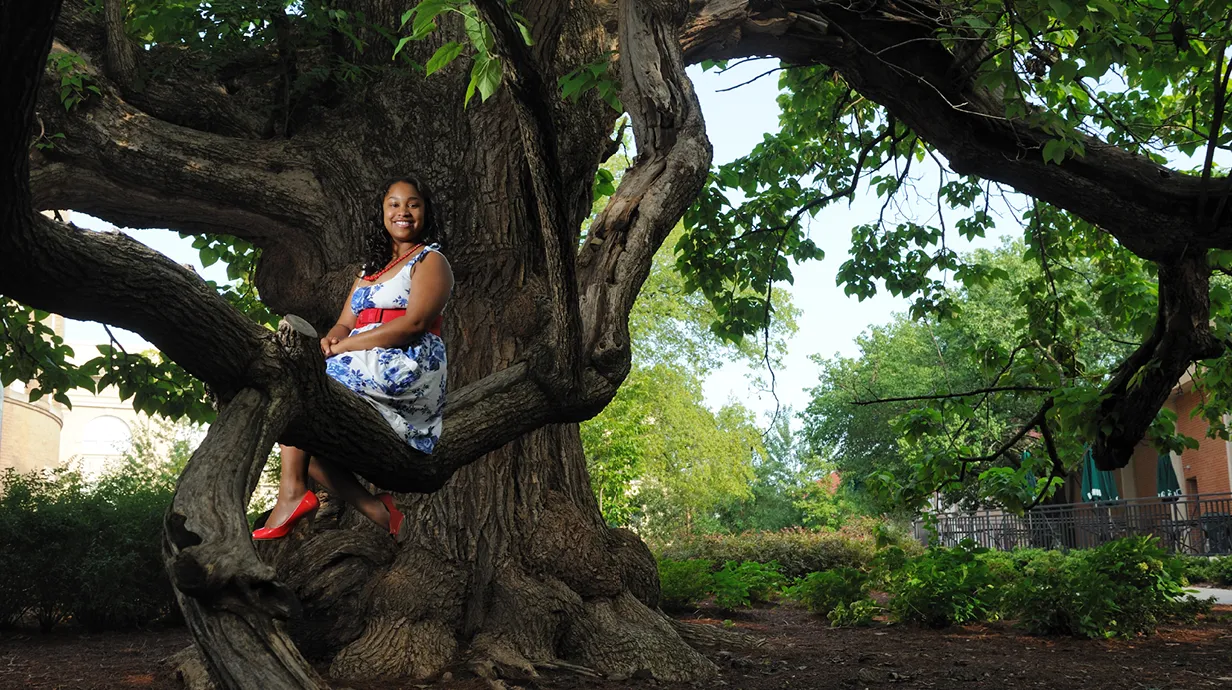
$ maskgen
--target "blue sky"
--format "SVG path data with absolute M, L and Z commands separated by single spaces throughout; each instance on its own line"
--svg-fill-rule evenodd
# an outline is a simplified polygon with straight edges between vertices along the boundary
M 895 312 L 905 310 L 907 301 L 883 293 L 862 302 L 844 295 L 834 280 L 839 266 L 846 260 L 851 227 L 875 218 L 881 201 L 861 196 L 852 205 L 837 204 L 823 211 L 807 226 L 811 237 L 825 252 L 827 258 L 795 266 L 795 284 L 787 287 L 801 312 L 798 331 L 788 344 L 788 355 L 775 373 L 777 396 L 781 404 L 799 411 L 808 403 L 808 390 L 818 380 L 818 370 L 808 356 L 819 353 L 825 356 L 856 354 L 854 338 L 871 324 L 887 323 Z M 775 66 L 773 61 L 743 63 L 724 73 L 690 69 L 703 109 L 717 165 L 747 154 L 768 133 L 777 129 L 778 76 L 773 74 L 725 93 L 719 90 L 743 83 Z M 775 399 L 752 386 L 752 376 L 759 373 L 742 364 L 732 364 L 710 375 L 704 387 L 707 403 L 716 407 L 729 400 L 739 400 L 758 413 L 767 416 L 775 410 Z M 225 282 L 225 271 L 219 264 L 202 270 L 196 250 L 174 233 L 161 230 L 136 230 L 128 233 L 179 263 L 193 264 L 205 278 Z M 65 334 L 70 342 L 106 342 L 106 335 L 100 325 L 71 321 Z M 83 228 L 106 229 L 110 225 L 77 213 L 72 220 Z M 126 347 L 142 347 L 145 343 L 137 335 L 113 329 Z M 980 241 L 979 246 L 990 246 L 1000 242 L 991 238 Z M 961 252 L 973 245 L 964 242 L 955 247 Z

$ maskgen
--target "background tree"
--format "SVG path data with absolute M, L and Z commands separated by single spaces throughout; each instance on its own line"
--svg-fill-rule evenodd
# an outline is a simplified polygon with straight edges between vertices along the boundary
M 1020 433 L 1036 414 L 1040 402 L 1062 386 L 1099 390 L 1113 374 L 1114 367 L 1132 350 L 1132 320 L 1143 315 L 1130 304 L 1107 302 L 1092 262 L 1061 260 L 1051 264 L 1051 281 L 1021 242 L 1009 242 L 996 251 L 978 250 L 962 260 L 983 267 L 995 278 L 966 287 L 954 286 L 940 294 L 949 306 L 944 314 L 929 314 L 918 320 L 902 314 L 889 324 L 872 328 L 856 340 L 861 351 L 857 357 L 814 358 L 823 371 L 804 415 L 804 434 L 813 452 L 834 460 L 844 478 L 885 512 L 917 508 L 937 490 L 946 502 L 975 506 L 989 500 L 1017 509 L 1047 497 L 1042 480 L 1054 473 L 1041 436 L 1024 437 Z M 1082 442 L 1073 434 L 1057 434 L 1052 443 L 1065 464 L 1050 488 L 1055 490 L 1082 461 Z M 1002 453 L 985 454 L 983 449 L 1001 447 L 1012 440 Z M 1038 337 L 1057 328 L 1046 347 Z

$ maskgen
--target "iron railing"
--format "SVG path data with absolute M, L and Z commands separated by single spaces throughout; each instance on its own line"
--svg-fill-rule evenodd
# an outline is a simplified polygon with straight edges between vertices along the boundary
M 935 514 L 935 531 L 924 521 L 916 521 L 913 530 L 916 538 L 926 545 L 938 544 L 952 546 L 969 539 L 986 548 L 1008 550 L 1018 547 L 1065 549 L 1093 547 L 1114 539 L 1132 535 L 1155 535 L 1170 552 L 1200 555 L 1232 554 L 1232 493 L 1192 494 L 1169 498 L 1150 497 L 1107 502 L 1037 506 L 1021 516 L 991 509 L 968 513 L 948 512 Z

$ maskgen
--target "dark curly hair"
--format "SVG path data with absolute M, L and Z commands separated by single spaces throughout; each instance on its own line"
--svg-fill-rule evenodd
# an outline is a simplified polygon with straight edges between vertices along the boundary
M 369 275 L 382 269 L 389 263 L 392 256 L 392 240 L 384 226 L 384 199 L 393 185 L 400 183 L 410 184 L 417 190 L 423 202 L 423 232 L 419 238 L 425 244 L 440 243 L 440 234 L 429 188 L 420 178 L 412 174 L 389 178 L 381 186 L 374 220 L 365 239 L 363 274 Z

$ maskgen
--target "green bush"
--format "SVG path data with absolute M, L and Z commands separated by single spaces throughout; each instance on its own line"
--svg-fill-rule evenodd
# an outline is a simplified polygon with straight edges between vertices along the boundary
M 833 627 L 860 627 L 870 625 L 881 609 L 870 597 L 845 604 L 839 604 L 827 614 L 827 618 Z
M 885 576 L 887 589 L 891 595 L 889 610 L 898 621 L 938 627 L 977 621 L 995 619 L 998 613 L 999 593 L 993 573 L 985 562 L 977 557 L 988 552 L 967 543 L 953 548 L 934 548 L 906 561 L 902 568 Z
M 809 530 L 797 528 L 771 532 L 749 532 L 735 535 L 717 534 L 680 537 L 670 543 L 654 545 L 660 557 L 676 560 L 702 559 L 717 563 L 724 563 L 728 561 L 768 563 L 774 561 L 781 565 L 781 573 L 789 578 L 799 578 L 813 572 L 842 567 L 866 567 L 873 557 L 875 550 L 875 538 L 871 531 L 856 527 L 830 532 Z
M 826 616 L 833 626 L 867 625 L 879 609 L 868 595 L 870 579 L 867 574 L 853 568 L 841 568 L 833 570 L 811 573 L 798 581 L 784 593 L 804 605 L 810 612 Z
M 1185 556 L 1182 559 L 1185 578 L 1192 583 L 1201 583 L 1222 586 L 1232 585 L 1232 556 L 1219 557 Z
M 44 632 L 70 618 L 93 630 L 143 625 L 177 610 L 163 566 L 161 554 L 162 516 L 171 497 L 171 483 L 165 476 L 131 463 L 105 476 L 97 485 L 88 485 L 75 473 L 62 470 L 46 473 L 19 474 L 9 469 L 0 478 L 0 572 L 0 624 L 11 625 L 27 614 L 34 617 Z
M 1090 638 L 1125 637 L 1154 631 L 1159 622 L 1171 619 L 1188 619 L 1210 610 L 1210 604 L 1185 595 L 1183 562 L 1169 555 L 1151 535 L 1119 539 L 1089 550 L 1071 552 L 1068 556 L 1037 557 L 1028 564 L 1008 595 L 1008 607 L 1028 631 L 1041 634 L 1060 633 Z
M 771 592 L 777 592 L 786 580 L 781 573 L 781 567 L 777 562 L 761 563 L 750 561 L 739 563 L 727 561 L 722 569 L 713 574 L 715 602 L 720 608 L 731 609 L 749 606 L 754 603 L 767 601 Z
M 711 572 L 712 564 L 708 561 L 698 559 L 684 560 L 660 559 L 658 565 L 660 584 L 660 606 L 666 610 L 677 610 L 690 607 L 710 595 L 714 587 L 714 577 Z

